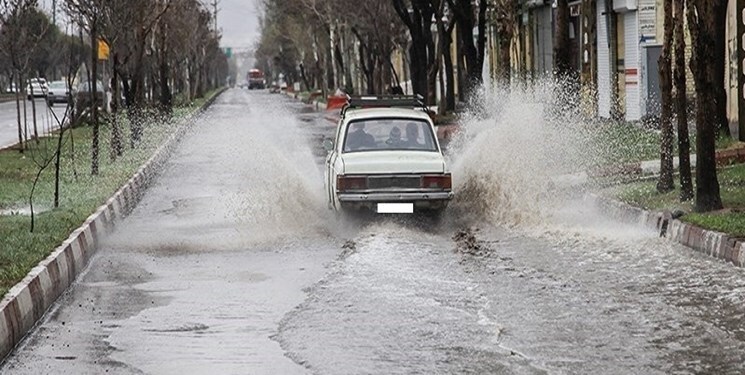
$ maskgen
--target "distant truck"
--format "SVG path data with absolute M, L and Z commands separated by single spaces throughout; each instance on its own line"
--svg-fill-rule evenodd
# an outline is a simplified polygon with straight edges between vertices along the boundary
M 266 85 L 264 74 L 261 70 L 257 69 L 251 69 L 247 74 L 248 88 L 249 90 L 254 89 L 265 89 Z

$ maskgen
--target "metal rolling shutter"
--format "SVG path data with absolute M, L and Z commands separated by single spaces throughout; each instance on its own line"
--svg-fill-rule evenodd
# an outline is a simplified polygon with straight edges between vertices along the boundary
M 640 56 L 639 52 L 640 46 L 640 40 L 638 22 L 638 12 L 632 11 L 624 14 L 625 59 L 625 80 L 626 102 L 626 121 L 635 121 L 641 119 L 640 85 L 639 62 Z
M 597 0 L 596 10 L 597 44 L 597 79 L 598 101 L 598 116 L 604 118 L 610 118 L 610 110 L 611 106 L 610 99 L 610 76 L 609 43 L 606 14 L 604 15 L 606 7 L 606 0 Z

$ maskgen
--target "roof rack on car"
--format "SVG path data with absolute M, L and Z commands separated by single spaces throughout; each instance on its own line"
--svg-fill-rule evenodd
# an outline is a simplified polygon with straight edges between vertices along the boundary
M 424 103 L 424 98 L 418 94 L 416 95 L 407 96 L 399 95 L 377 95 L 361 96 L 347 97 L 347 103 L 341 108 L 341 116 L 343 119 L 348 109 L 363 108 L 393 107 L 412 108 L 420 108 L 427 112 L 429 111 Z

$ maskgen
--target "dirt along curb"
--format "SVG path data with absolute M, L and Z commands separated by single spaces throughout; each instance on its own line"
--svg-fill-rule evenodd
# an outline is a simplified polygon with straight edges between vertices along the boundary
M 51 254 L 30 271 L 24 279 L 9 290 L 0 303 L 0 358 L 5 358 L 34 326 L 42 319 L 49 308 L 67 289 L 87 265 L 103 235 L 112 231 L 117 221 L 127 216 L 135 207 L 145 191 L 157 175 L 181 139 L 193 124 L 194 117 L 211 105 L 226 89 L 218 92 L 190 116 L 182 120 L 182 125 L 170 136 L 120 189 L 102 205 Z
M 665 211 L 657 212 L 644 210 L 640 208 L 612 199 L 593 194 L 586 194 L 585 200 L 595 204 L 601 211 L 609 216 L 621 221 L 633 224 L 638 224 L 657 231 L 663 237 L 691 248 L 696 251 L 703 253 L 712 257 L 727 261 L 739 267 L 745 267 L 745 239 L 731 237 L 724 233 L 709 230 L 672 218 L 671 212 Z

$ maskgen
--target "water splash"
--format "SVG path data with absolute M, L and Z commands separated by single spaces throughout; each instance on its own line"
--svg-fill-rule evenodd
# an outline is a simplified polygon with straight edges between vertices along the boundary
M 448 154 L 454 175 L 454 183 L 457 194 L 452 206 L 454 212 L 467 220 L 485 220 L 502 225 L 515 226 L 534 223 L 541 220 L 545 213 L 557 204 L 552 178 L 578 170 L 582 167 L 581 133 L 577 132 L 582 120 L 566 114 L 555 118 L 552 110 L 556 102 L 557 85 L 550 81 L 546 83 L 513 88 L 508 91 L 494 87 L 479 93 L 479 107 L 487 110 L 472 111 L 466 115 L 462 128 L 451 144 Z

